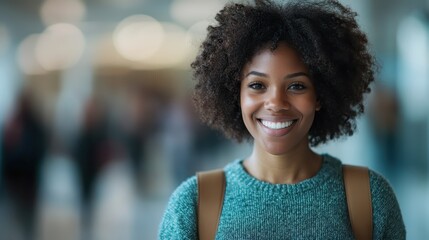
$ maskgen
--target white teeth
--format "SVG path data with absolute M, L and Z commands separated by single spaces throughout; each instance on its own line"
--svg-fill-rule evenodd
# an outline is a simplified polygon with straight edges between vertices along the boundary
M 262 120 L 261 119 L 261 123 L 265 126 L 271 129 L 279 129 L 286 128 L 292 125 L 293 121 L 279 122 L 273 122 Z

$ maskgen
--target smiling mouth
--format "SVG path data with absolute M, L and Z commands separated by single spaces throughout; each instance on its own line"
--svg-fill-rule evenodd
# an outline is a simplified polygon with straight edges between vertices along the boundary
M 281 129 L 287 128 L 291 126 L 296 120 L 287 121 L 281 122 L 274 122 L 263 120 L 259 120 L 262 124 L 264 126 L 270 129 L 276 130 Z

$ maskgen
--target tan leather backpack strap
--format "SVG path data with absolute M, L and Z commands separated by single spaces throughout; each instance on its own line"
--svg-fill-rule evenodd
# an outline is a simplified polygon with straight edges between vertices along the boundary
M 343 165 L 343 172 L 345 189 L 350 221 L 354 235 L 357 240 L 365 240 L 372 239 L 373 224 L 372 217 L 372 204 L 370 187 L 369 172 L 368 168 L 348 165 Z
M 215 238 L 221 213 L 222 208 L 225 189 L 225 180 L 224 171 L 220 169 L 215 170 L 197 173 L 198 189 L 198 234 L 200 240 L 214 240 Z

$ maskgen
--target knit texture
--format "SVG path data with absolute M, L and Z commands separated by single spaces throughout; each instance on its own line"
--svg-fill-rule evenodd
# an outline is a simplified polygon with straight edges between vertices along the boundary
M 216 239 L 322 239 L 354 239 L 349 220 L 342 175 L 342 163 L 337 159 L 329 155 L 324 155 L 322 167 L 314 177 L 295 184 L 273 184 L 261 181 L 249 175 L 243 167 L 242 160 L 237 160 L 225 166 L 226 186 L 225 197 Z M 197 181 L 195 175 L 182 183 L 174 192 L 171 197 L 161 223 L 159 231 L 159 239 L 165 240 L 180 239 L 198 239 L 196 220 L 197 216 Z M 380 175 L 370 170 L 370 181 L 372 197 L 373 217 L 373 239 L 405 239 L 405 229 L 399 206 L 394 193 L 388 182 Z

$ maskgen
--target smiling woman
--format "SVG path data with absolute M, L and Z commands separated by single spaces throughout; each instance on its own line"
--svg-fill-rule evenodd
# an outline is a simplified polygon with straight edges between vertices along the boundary
M 205 122 L 237 141 L 248 140 L 253 141 L 253 151 L 249 156 L 233 161 L 224 168 L 226 186 L 215 239 L 359 239 L 352 228 L 343 179 L 342 161 L 328 154 L 316 153 L 311 147 L 354 132 L 356 117 L 363 113 L 363 96 L 370 91 L 369 85 L 374 79 L 374 58 L 368 51 L 366 35 L 360 30 L 353 11 L 336 1 L 292 1 L 282 4 L 267 0 L 256 0 L 254 5 L 228 4 L 216 16 L 217 23 L 209 27 L 206 40 L 202 43 L 199 54 L 192 65 L 196 82 L 195 97 L 196 106 Z M 199 232 L 198 217 L 209 213 L 199 212 L 201 187 L 196 177 L 192 177 L 180 185 L 172 195 L 161 224 L 159 239 L 198 239 Z M 388 182 L 376 172 L 368 170 L 372 211 L 372 235 L 374 239 L 405 239 L 405 229 L 400 210 L 394 193 Z
M 255 150 L 260 149 L 271 154 L 278 155 L 290 152 L 295 148 L 309 147 L 308 140 L 308 132 L 312 124 L 316 110 L 320 108 L 318 103 L 314 86 L 308 76 L 306 67 L 295 50 L 289 47 L 285 43 L 281 43 L 273 53 L 270 49 L 265 49 L 256 54 L 248 64 L 244 67 L 243 72 L 244 78 L 241 82 L 240 95 L 240 104 L 242 112 L 244 124 L 255 141 Z

